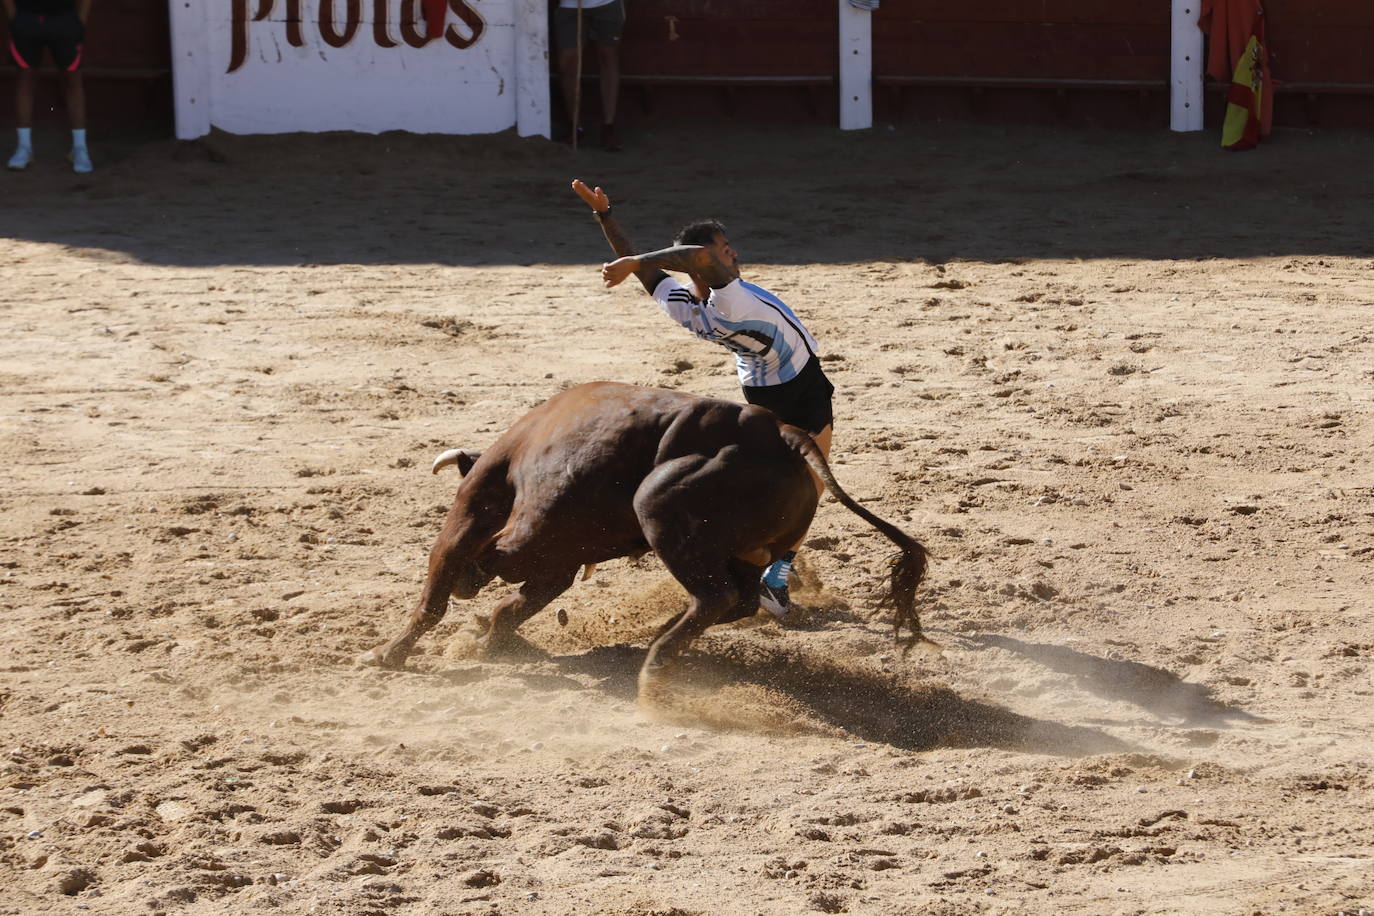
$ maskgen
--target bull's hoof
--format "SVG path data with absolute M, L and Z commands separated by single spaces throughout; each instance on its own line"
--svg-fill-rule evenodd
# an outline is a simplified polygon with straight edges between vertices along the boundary
M 924 656 L 932 660 L 946 658 L 944 648 L 941 644 L 920 636 L 917 640 L 906 643 L 902 653 L 903 657 L 909 657 L 913 650 L 919 655 Z
M 387 652 L 388 647 L 384 645 L 367 651 L 357 658 L 358 665 L 369 667 L 377 667 L 389 669 L 397 669 L 403 667 L 406 655 L 396 652 Z
M 489 630 L 478 640 L 479 654 L 483 659 L 491 661 L 514 662 L 532 661 L 549 657 L 547 653 L 532 644 L 516 633 L 497 634 L 495 630 Z

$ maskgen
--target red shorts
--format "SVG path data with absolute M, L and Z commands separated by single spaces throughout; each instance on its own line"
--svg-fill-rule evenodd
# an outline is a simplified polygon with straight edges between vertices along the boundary
M 10 24 L 10 53 L 21 69 L 34 69 L 40 64 L 44 49 L 49 50 L 56 66 L 67 71 L 78 71 L 81 61 L 85 27 L 74 11 L 56 14 L 42 14 L 20 10 Z

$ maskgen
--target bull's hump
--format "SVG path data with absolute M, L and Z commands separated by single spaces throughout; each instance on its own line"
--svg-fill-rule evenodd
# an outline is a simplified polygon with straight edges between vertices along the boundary
M 512 434 L 521 426 L 518 436 L 545 439 L 584 434 L 584 430 L 594 428 L 602 432 L 629 432 L 646 426 L 660 428 L 670 423 L 684 411 L 711 400 L 685 392 L 606 381 L 586 383 L 567 389 L 535 408 L 512 429 Z
M 702 399 L 698 396 L 684 392 L 669 389 L 641 386 L 612 381 L 595 381 L 574 386 L 555 396 L 549 401 L 595 400 L 627 404 L 669 403 L 677 405 Z
M 602 380 L 568 388 L 531 410 L 488 451 L 487 458 L 504 457 L 523 489 L 532 485 L 561 490 L 570 478 L 634 479 L 646 473 L 664 455 L 659 446 L 674 454 L 713 452 L 738 437 L 741 414 L 747 405 L 668 389 L 646 387 Z

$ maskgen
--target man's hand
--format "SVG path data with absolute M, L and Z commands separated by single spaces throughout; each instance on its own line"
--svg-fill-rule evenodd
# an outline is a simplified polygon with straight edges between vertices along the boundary
M 632 274 L 636 275 L 646 291 L 651 294 L 668 274 L 656 267 L 645 267 L 640 256 L 635 255 L 636 250 L 622 231 L 616 219 L 610 215 L 611 203 L 603 188 L 597 187 L 593 190 L 580 180 L 575 179 L 570 183 L 573 190 L 598 216 L 597 221 L 610 246 L 617 256 L 617 260 L 603 264 L 602 275 L 604 286 L 609 289 L 618 285 Z
M 614 261 L 603 264 L 602 271 L 603 282 L 606 288 L 612 288 L 640 269 L 639 259 L 635 257 L 622 257 Z
M 611 205 L 608 197 L 602 188 L 598 187 L 593 190 L 579 179 L 573 179 L 572 188 L 591 208 L 594 212 L 603 213 L 609 211 Z

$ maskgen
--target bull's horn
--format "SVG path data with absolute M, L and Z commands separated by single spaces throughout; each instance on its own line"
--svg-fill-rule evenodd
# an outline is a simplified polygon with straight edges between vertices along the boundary
M 445 467 L 456 465 L 459 469 L 460 475 L 465 475 L 480 454 L 471 452 L 465 449 L 458 448 L 445 451 L 436 457 L 432 466 L 432 473 L 436 474 Z

